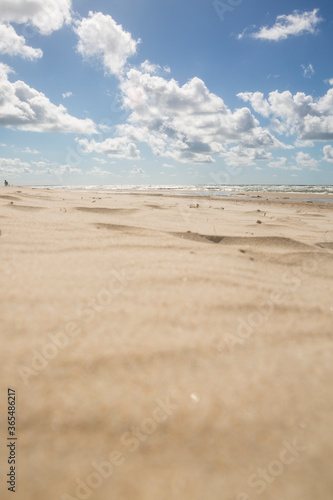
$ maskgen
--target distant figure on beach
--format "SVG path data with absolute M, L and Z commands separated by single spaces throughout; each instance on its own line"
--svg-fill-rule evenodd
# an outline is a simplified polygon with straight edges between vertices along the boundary
M 4 185 L 5 187 L 9 186 L 9 182 L 8 184 L 7 180 L 4 181 Z

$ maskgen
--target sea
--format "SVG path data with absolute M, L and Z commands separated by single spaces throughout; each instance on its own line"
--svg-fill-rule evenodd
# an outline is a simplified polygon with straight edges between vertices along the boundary
M 209 194 L 219 196 L 229 196 L 234 194 L 247 193 L 251 193 L 255 192 L 264 194 L 272 192 L 283 193 L 292 193 L 310 195 L 333 195 L 333 185 L 266 185 L 258 184 L 238 185 L 208 184 L 199 184 L 159 185 L 138 185 L 134 184 L 124 185 L 113 185 L 71 185 L 33 186 L 34 187 L 41 187 L 57 189 L 100 190 L 123 192 L 134 191 L 163 191 L 172 193 L 187 194 L 191 195 L 196 194 Z
M 242 195 L 245 198 L 253 198 L 255 192 L 257 197 L 264 198 L 266 193 L 277 193 L 281 194 L 281 200 L 287 194 L 293 194 L 304 195 L 297 197 L 299 201 L 333 203 L 333 197 L 320 197 L 323 195 L 333 195 L 333 185 L 265 185 L 259 184 L 237 185 L 211 184 L 188 184 L 166 185 L 138 185 L 134 184 L 122 185 L 63 185 L 41 186 L 30 186 L 33 187 L 59 189 L 72 189 L 88 191 L 112 191 L 120 193 L 133 192 L 163 192 L 174 195 L 203 196 L 212 196 L 229 197 Z

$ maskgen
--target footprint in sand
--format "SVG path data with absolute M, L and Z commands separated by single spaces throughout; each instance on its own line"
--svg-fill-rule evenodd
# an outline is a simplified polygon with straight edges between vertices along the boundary
M 33 206 L 17 205 L 13 204 L 13 202 L 12 202 L 8 205 L 7 206 L 9 207 L 17 210 L 26 211 L 36 211 L 43 210 L 46 208 L 44 207 L 37 207 Z
M 268 246 L 277 248 L 279 247 L 303 249 L 310 248 L 307 244 L 288 238 L 276 236 L 268 237 L 240 237 L 228 236 L 206 235 L 201 235 L 203 234 L 189 232 L 185 233 L 177 233 L 173 232 L 172 235 L 180 238 L 192 240 L 200 242 L 213 243 L 218 244 L 222 242 L 223 244 L 240 245 L 248 244 L 249 245 Z
M 116 214 L 120 215 L 122 214 L 127 215 L 133 213 L 137 211 L 137 209 L 133 209 L 113 208 L 93 207 L 75 207 L 76 210 L 89 213 L 95 213 L 108 215 L 109 214 Z
M 16 201 L 20 201 L 22 200 L 18 197 L 13 196 L 9 195 L 0 195 L 1 200 L 2 199 Z

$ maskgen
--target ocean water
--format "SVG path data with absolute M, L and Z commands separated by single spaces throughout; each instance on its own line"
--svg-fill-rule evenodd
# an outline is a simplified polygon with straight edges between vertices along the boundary
M 54 189 L 67 189 L 90 190 L 104 190 L 121 192 L 130 191 L 154 191 L 158 190 L 173 193 L 206 195 L 209 194 L 222 196 L 226 196 L 234 194 L 255 192 L 262 193 L 276 192 L 281 193 L 296 193 L 308 195 L 326 195 L 333 194 L 333 185 L 221 185 L 215 184 L 211 185 L 207 184 L 199 185 L 137 185 L 79 185 L 57 186 L 37 186 L 40 187 L 51 187 Z

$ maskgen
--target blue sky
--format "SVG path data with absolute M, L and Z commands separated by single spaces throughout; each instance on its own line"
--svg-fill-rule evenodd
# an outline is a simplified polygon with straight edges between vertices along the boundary
M 333 6 L 329 1 L 205 0 L 173 0 L 157 2 L 152 0 L 94 0 L 0 0 L 0 183 L 5 179 L 14 185 L 184 184 L 333 184 L 333 67 L 331 53 L 333 42 Z

